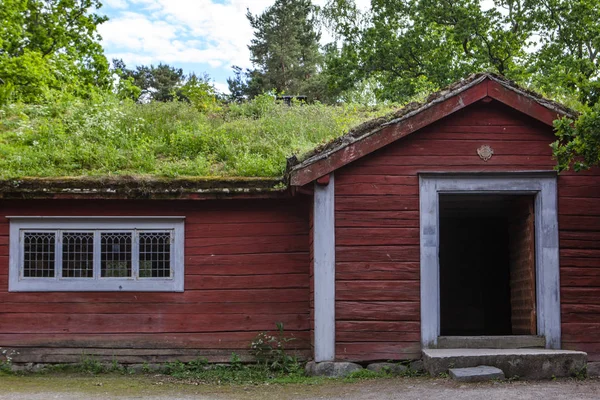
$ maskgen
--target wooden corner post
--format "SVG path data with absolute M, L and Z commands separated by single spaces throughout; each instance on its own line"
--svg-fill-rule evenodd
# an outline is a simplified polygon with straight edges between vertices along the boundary
M 316 362 L 331 361 L 335 360 L 335 206 L 335 186 L 333 172 L 326 179 L 322 178 L 315 182 L 314 191 L 314 207 L 313 220 L 314 238 L 313 242 L 314 268 L 314 358 Z

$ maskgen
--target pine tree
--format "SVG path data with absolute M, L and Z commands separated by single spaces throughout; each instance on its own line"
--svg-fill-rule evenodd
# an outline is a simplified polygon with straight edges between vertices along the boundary
M 322 88 L 318 87 L 320 82 L 318 76 L 322 60 L 322 56 L 319 48 L 320 32 L 317 26 L 316 15 L 318 8 L 309 0 L 277 0 L 274 5 L 270 7 L 262 14 L 254 16 L 248 10 L 247 17 L 254 31 L 254 37 L 248 47 L 251 53 L 251 60 L 256 69 L 247 72 L 248 84 L 247 83 L 248 96 L 252 97 L 262 92 L 274 90 L 279 94 L 294 95 L 306 95 L 313 99 L 321 97 Z

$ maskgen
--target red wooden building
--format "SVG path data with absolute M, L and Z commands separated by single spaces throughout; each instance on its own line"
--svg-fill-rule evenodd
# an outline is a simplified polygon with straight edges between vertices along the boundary
M 552 123 L 558 116 L 573 116 L 569 110 L 498 77 L 481 73 L 431 96 L 424 104 L 410 105 L 392 117 L 369 122 L 289 167 L 285 188 L 270 180 L 172 181 L 30 179 L 2 184 L 0 234 L 0 347 L 18 349 L 14 362 L 79 362 L 82 353 L 129 363 L 192 359 L 200 355 L 215 361 L 227 360 L 233 351 L 247 358 L 250 340 L 260 331 L 274 329 L 276 322 L 283 322 L 287 333 L 296 337 L 297 351 L 309 359 L 359 361 L 421 358 L 421 349 L 437 347 L 457 336 L 472 340 L 487 336 L 526 337 L 549 348 L 586 351 L 590 362 L 600 362 L 600 178 L 597 170 L 556 174 L 549 144 L 555 140 Z

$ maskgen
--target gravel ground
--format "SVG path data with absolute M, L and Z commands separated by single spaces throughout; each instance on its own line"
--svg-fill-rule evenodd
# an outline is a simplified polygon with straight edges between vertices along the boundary
M 315 385 L 299 384 L 279 385 L 233 386 L 196 385 L 188 383 L 174 383 L 159 377 L 138 377 L 108 376 L 84 377 L 80 376 L 4 377 L 0 376 L 0 400 L 45 400 L 50 399 L 69 400 L 92 399 L 143 399 L 152 400 L 225 399 L 254 399 L 258 400 L 281 399 L 364 399 L 370 400 L 393 399 L 441 399 L 445 400 L 480 399 L 490 400 L 503 399 L 541 399 L 545 400 L 562 399 L 600 399 L 600 379 L 589 379 L 584 381 L 564 380 L 541 382 L 494 382 L 478 384 L 460 384 L 448 379 L 414 378 L 405 378 L 370 380 L 352 383 L 334 381 Z

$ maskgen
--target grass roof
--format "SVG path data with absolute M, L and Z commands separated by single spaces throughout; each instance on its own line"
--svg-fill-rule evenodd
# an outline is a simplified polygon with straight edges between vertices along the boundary
M 81 176 L 96 177 L 119 176 L 170 177 L 279 177 L 285 172 L 287 158 L 293 155 L 301 155 L 345 133 L 360 123 L 393 111 L 397 107 L 387 106 L 369 107 L 356 105 L 328 106 L 318 104 L 286 106 L 264 96 L 245 104 L 232 104 L 210 114 L 198 111 L 191 105 L 183 102 L 141 104 L 120 100 L 110 94 L 97 95 L 87 100 L 57 94 L 42 105 L 10 104 L 0 107 L 0 179 L 7 180 L 28 177 L 66 177 Z

